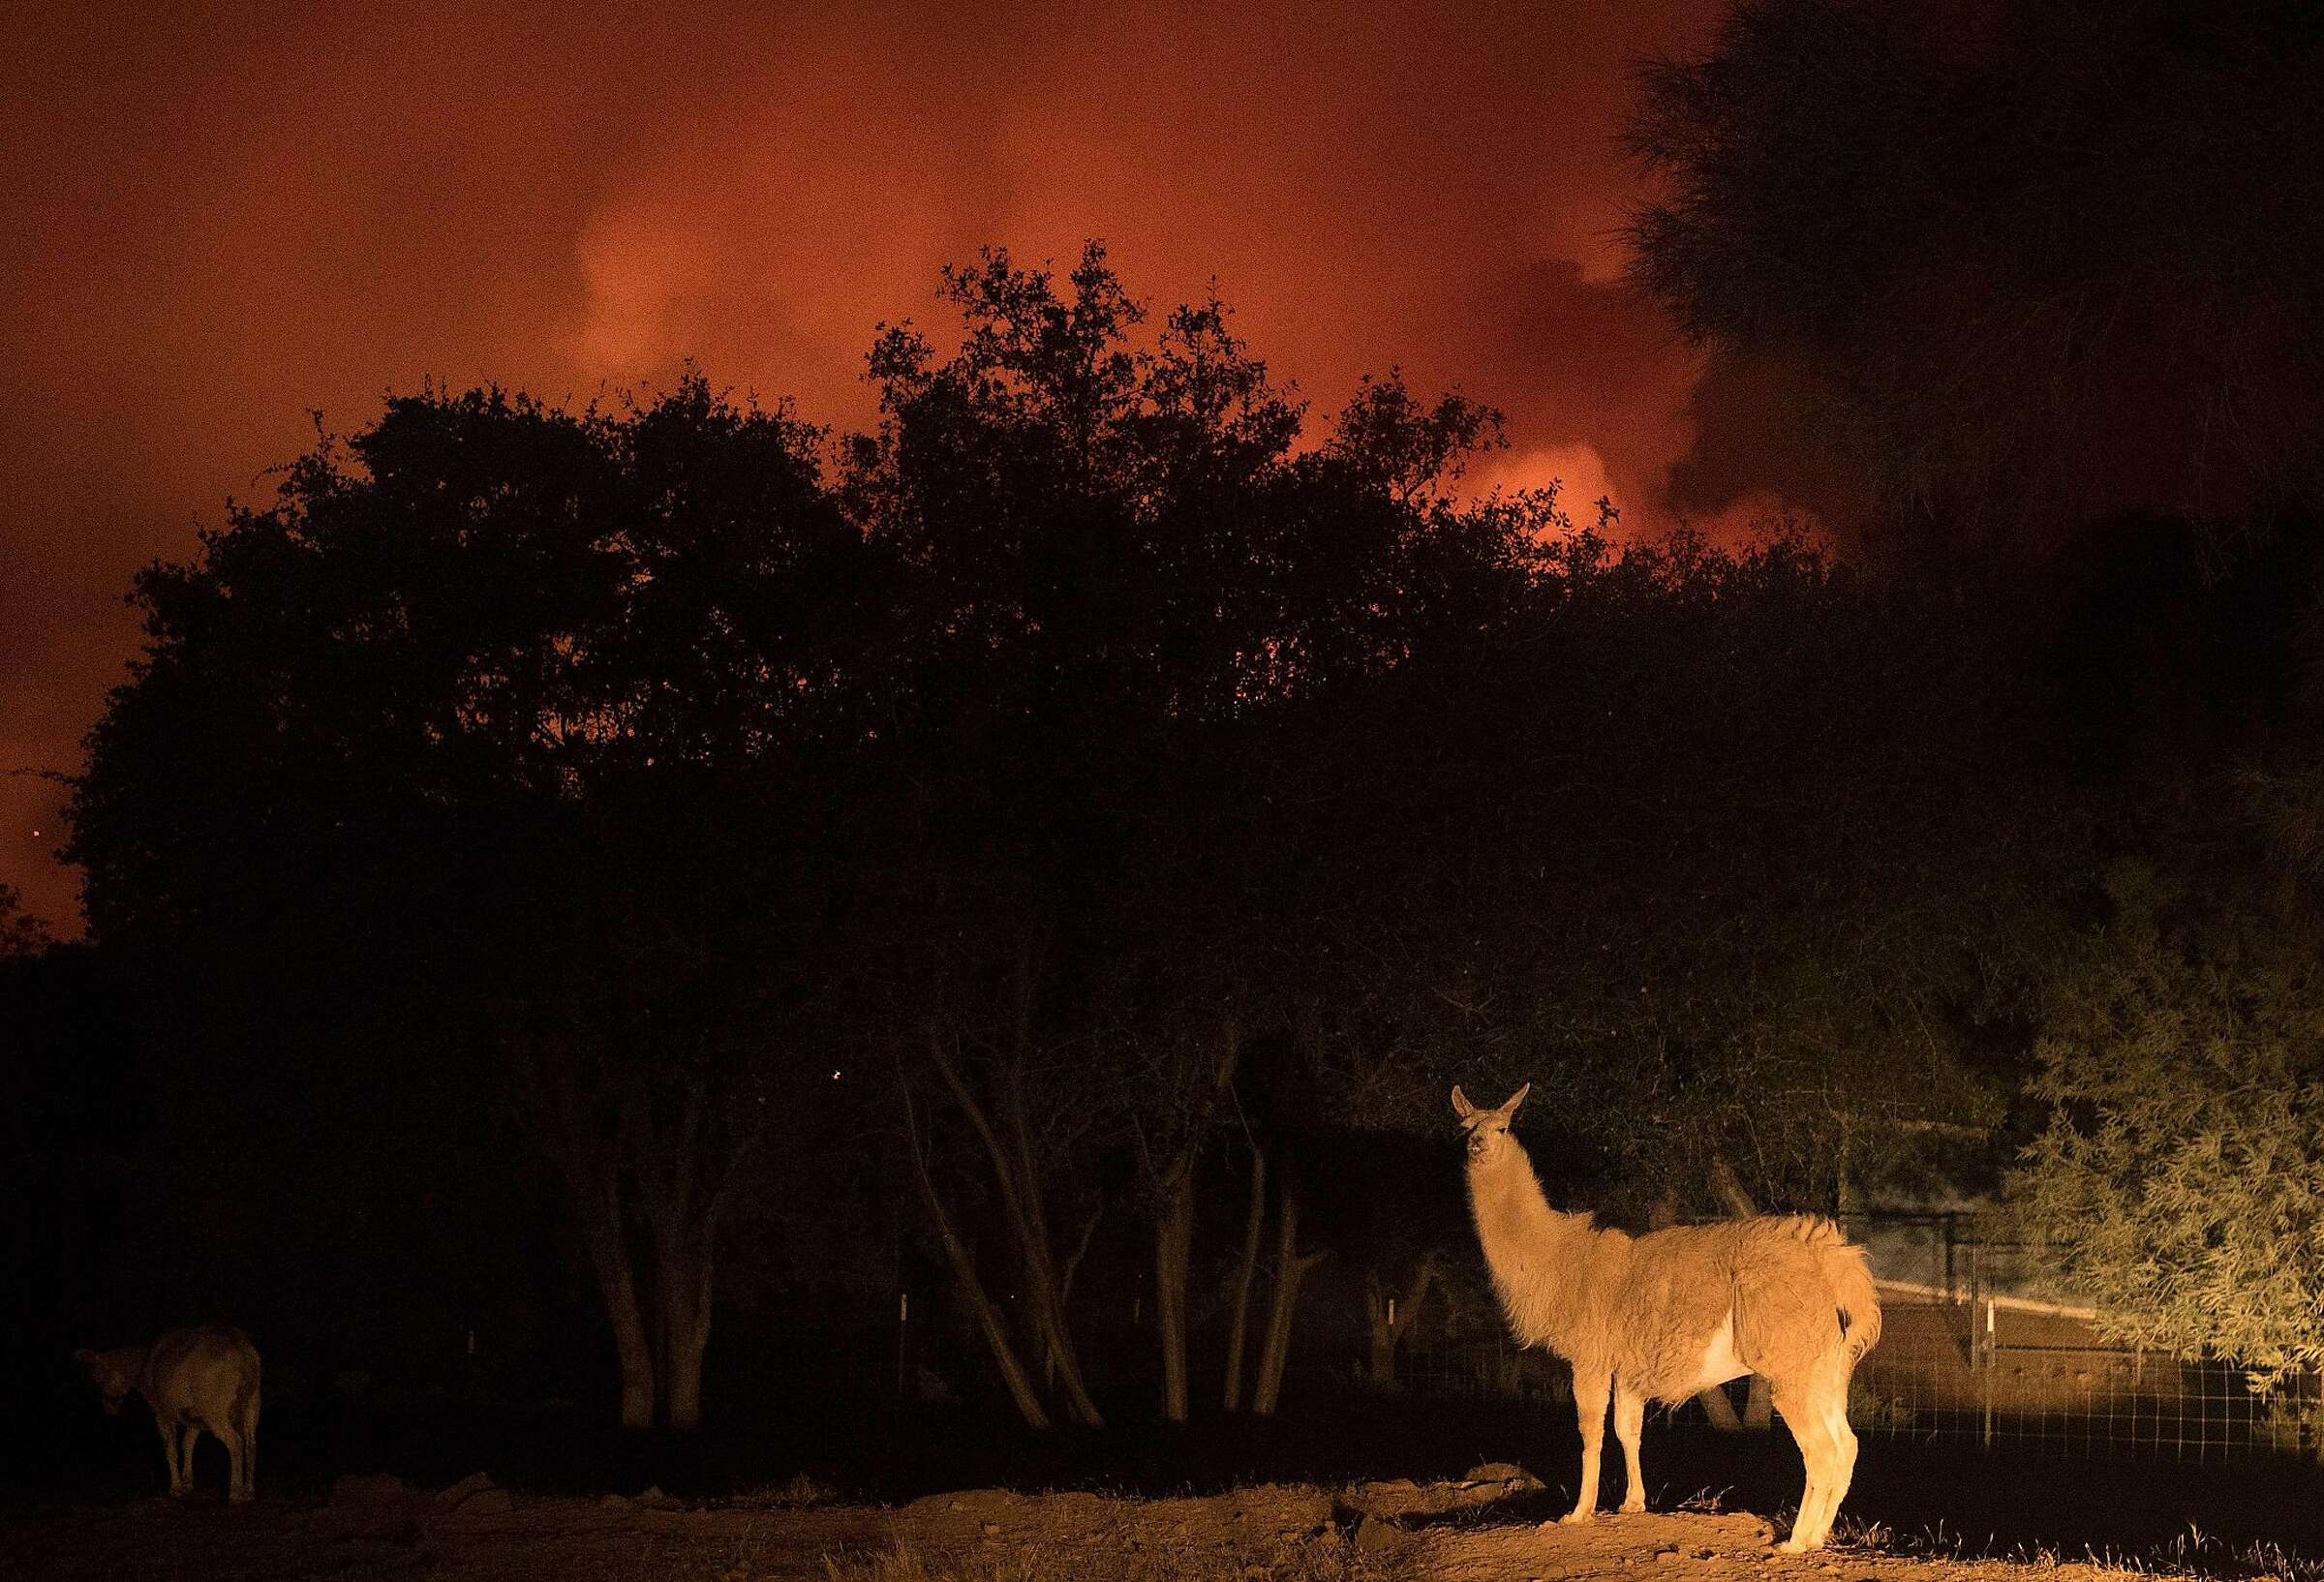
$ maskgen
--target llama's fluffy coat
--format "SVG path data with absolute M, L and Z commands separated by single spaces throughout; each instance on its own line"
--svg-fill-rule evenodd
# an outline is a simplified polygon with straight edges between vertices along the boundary
M 1828 1220 L 1806 1216 L 1762 1216 L 1707 1226 L 1672 1228 L 1638 1236 L 1597 1227 L 1588 1213 L 1561 1213 L 1548 1205 L 1524 1149 L 1507 1130 L 1524 1089 L 1495 1110 L 1479 1110 L 1454 1089 L 1453 1104 L 1470 1135 L 1469 1189 L 1483 1250 L 1508 1322 L 1520 1343 L 1546 1347 L 1573 1363 L 1584 1446 L 1582 1492 L 1572 1519 L 1585 1519 L 1597 1499 L 1597 1457 L 1609 1391 L 1631 1478 L 1626 1509 L 1643 1507 L 1636 1446 L 1643 1400 L 1676 1403 L 1745 1370 L 1766 1376 L 1808 1467 L 1808 1486 L 1789 1548 L 1814 1547 L 1821 1541 L 1851 1475 L 1856 1444 L 1845 1418 L 1848 1383 L 1855 1364 L 1879 1339 L 1881 1316 L 1864 1255 Z
M 1548 1206 L 1528 1168 L 1512 1201 L 1479 1197 L 1473 1203 L 1496 1291 L 1514 1334 L 1523 1344 L 1544 1346 L 1580 1366 L 1598 1362 L 1648 1399 L 1676 1405 L 1698 1392 L 1706 1344 L 1731 1317 L 1734 1355 L 1751 1371 L 1770 1375 L 1798 1370 L 1844 1344 L 1853 1360 L 1870 1348 L 1880 1333 L 1880 1313 L 1862 1250 L 1848 1243 L 1831 1221 L 1806 1216 L 1767 1216 L 1710 1225 L 1672 1228 L 1638 1236 L 1597 1227 L 1588 1213 L 1559 1213 Z M 1487 1213 L 1504 1222 L 1499 1234 L 1484 1233 Z

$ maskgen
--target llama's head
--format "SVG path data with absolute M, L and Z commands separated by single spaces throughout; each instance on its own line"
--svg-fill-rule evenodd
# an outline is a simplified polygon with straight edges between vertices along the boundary
M 1472 1166 L 1490 1165 L 1512 1145 L 1508 1131 L 1514 1112 L 1530 1091 L 1529 1081 L 1497 1108 L 1480 1109 L 1468 1101 L 1458 1084 L 1452 1091 L 1452 1108 L 1467 1135 L 1468 1157 Z
M 134 1347 L 102 1354 L 85 1349 L 75 1353 L 75 1359 L 86 1368 L 109 1415 L 121 1412 L 125 1398 L 136 1385 L 137 1377 L 144 1354 Z

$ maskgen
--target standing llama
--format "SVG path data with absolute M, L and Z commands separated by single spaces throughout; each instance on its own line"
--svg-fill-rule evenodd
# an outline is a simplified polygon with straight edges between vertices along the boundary
M 1638 1236 L 1594 1227 L 1591 1214 L 1553 1211 L 1510 1123 L 1530 1083 L 1494 1110 L 1478 1109 L 1454 1086 L 1451 1102 L 1468 1135 L 1467 1177 L 1473 1214 L 1500 1303 L 1518 1342 L 1545 1347 L 1571 1361 L 1583 1450 L 1578 1499 L 1566 1523 L 1587 1522 L 1595 1512 L 1608 1389 L 1628 1475 L 1623 1512 L 1645 1509 L 1638 1444 L 1647 1400 L 1675 1404 L 1749 1372 L 1762 1375 L 1802 1453 L 1807 1480 L 1786 1553 L 1820 1547 L 1851 1478 L 1858 1444 L 1847 1418 L 1849 1384 L 1855 1363 L 1880 1338 L 1881 1314 L 1863 1253 L 1826 1220 L 1803 1216 L 1758 1216 L 1716 1225 L 1672 1228 Z
M 168 1331 L 149 1346 L 75 1353 L 103 1397 L 108 1413 L 117 1414 L 132 1391 L 145 1396 L 162 1439 L 172 1497 L 191 1492 L 193 1447 L 204 1429 L 224 1445 L 229 1455 L 228 1500 L 238 1503 L 252 1499 L 255 1475 L 255 1435 L 260 1408 L 260 1359 L 243 1331 L 223 1325 Z

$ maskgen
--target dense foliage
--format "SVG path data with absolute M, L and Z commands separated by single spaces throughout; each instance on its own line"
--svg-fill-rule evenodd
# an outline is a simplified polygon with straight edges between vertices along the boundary
M 48 940 L 47 928 L 43 920 L 29 916 L 22 911 L 20 899 L 14 887 L 0 882 L 0 961 L 35 955 L 46 947 Z
M 2324 1359 L 2324 972 L 2308 930 L 2260 914 L 2195 901 L 2142 864 L 2122 864 L 2107 876 L 2113 917 L 2051 986 L 2031 1090 L 2049 1111 L 2013 1182 L 2016 1209 L 2030 1228 L 2053 1242 L 2064 1278 L 2100 1300 L 2100 1330 L 2127 1344 L 2191 1356 L 2222 1356 L 2246 1365 L 2257 1386 Z

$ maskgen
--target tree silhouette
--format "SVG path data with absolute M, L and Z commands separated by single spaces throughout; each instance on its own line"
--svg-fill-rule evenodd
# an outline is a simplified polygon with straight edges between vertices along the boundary
M 1488 409 L 1369 380 L 1317 441 L 1212 300 L 1148 321 L 1095 246 L 1062 276 L 992 253 L 944 280 L 958 350 L 899 325 L 872 349 L 881 422 L 834 445 L 784 411 L 733 406 L 693 376 L 655 401 L 573 413 L 490 390 L 396 398 L 371 429 L 295 463 L 268 507 L 235 506 L 194 562 L 139 577 L 149 651 L 95 730 L 73 809 L 95 935 L 138 985 L 185 1117 L 268 1142 L 188 1165 L 184 1199 L 227 1233 L 261 1205 L 273 1166 L 347 1182 L 397 1156 L 445 1208 L 508 1188 L 490 1093 L 557 1186 L 608 1317 L 626 1423 L 694 1421 L 719 1262 L 733 1203 L 913 1203 L 1021 1416 L 1093 1425 L 1114 1411 L 1089 1357 L 1090 1269 L 1150 1268 L 1163 1415 L 1194 1410 L 1199 1269 L 1224 1267 L 1228 1404 L 1275 1408 L 1305 1276 L 1327 1250 L 1396 1286 L 1425 1269 L 1434 1231 L 1332 1211 L 1352 1137 L 1440 1132 L 1450 1080 L 1558 1091 L 1572 1155 L 1679 1200 L 1733 1177 L 1767 1204 L 1828 1206 L 1922 1160 L 1929 1137 L 1991 1119 L 1970 1035 L 2023 956 L 2050 871 L 2076 851 L 2051 825 L 1991 804 L 1996 749 L 2015 730 L 1967 596 L 1853 576 L 1789 540 L 1730 556 L 1686 541 L 1616 552 L 1542 493 L 1466 499 L 1451 484 L 1498 429 Z M 369 1268 L 386 1236 L 330 1226 L 319 1206 L 297 1234 Z M 339 1302 L 324 1260 L 286 1251 L 274 1286 Z M 341 1218 L 388 1216 L 384 1187 Z
M 1151 1231 L 1166 1416 L 1188 1412 L 1185 1320 L 1195 1192 L 1209 1137 L 1231 1111 L 1244 1027 L 1279 1025 L 1306 996 L 1286 925 L 1285 854 L 1315 845 L 1272 754 L 1330 715 L 1347 730 L 1370 682 L 1403 661 L 1467 584 L 1512 574 L 1514 518 L 1460 516 L 1441 489 L 1496 420 L 1458 396 L 1424 406 L 1396 378 L 1364 385 L 1324 447 L 1295 455 L 1302 415 L 1239 342 L 1216 300 L 1178 309 L 1142 342 L 1144 315 L 1094 245 L 1063 280 L 996 252 L 946 276 L 944 295 L 964 319 L 960 352 L 945 361 L 909 326 L 887 331 L 871 357 L 882 393 L 882 429 L 857 442 L 843 493 L 867 534 L 905 565 L 920 655 L 900 729 L 931 805 L 912 863 L 923 918 L 942 921 L 901 951 L 921 986 L 945 986 L 927 1038 L 897 1037 L 905 1055 L 915 1164 L 940 1162 L 946 1132 L 959 1134 L 1002 1205 L 1030 1322 L 1021 1339 L 1056 1367 L 1069 1416 L 1094 1421 L 1062 1311 L 1071 1216 L 1046 1206 L 1107 1145 L 1132 1152 Z M 918 1179 L 974 1307 L 994 1312 L 935 1173 Z M 984 1328 L 1029 1421 L 1048 1415 L 1026 1393 L 1032 1371 L 988 1317 Z
M 2317 484 L 2324 310 L 2313 286 L 2324 259 L 2324 117 L 2313 90 L 2324 36 L 2312 8 L 2272 0 L 2189 11 L 2161 0 L 2102 9 L 2010 0 L 1975 8 L 1825 0 L 1750 0 L 1728 14 L 1703 59 L 1649 67 L 1627 136 L 1664 188 L 1635 218 L 1637 280 L 1721 355 L 1802 373 L 1811 393 L 1799 436 L 1837 439 L 1896 517 L 1988 540 L 2049 542 L 2086 517 L 2133 505 L 2258 524 Z
M 23 913 L 19 896 L 15 887 L 0 882 L 0 962 L 37 955 L 48 946 L 49 937 L 46 922 Z
M 837 763 L 857 739 L 855 675 L 833 647 L 869 642 L 878 621 L 860 606 L 866 549 L 819 484 L 812 433 L 783 413 L 735 409 L 691 377 L 662 400 L 620 412 L 565 413 L 491 390 L 400 398 L 345 447 L 326 441 L 287 472 L 273 506 L 234 509 L 193 565 L 156 565 L 138 579 L 150 648 L 95 730 L 73 809 L 94 931 L 148 951 L 183 950 L 248 994 L 229 1004 L 199 972 L 179 975 L 187 993 L 226 1022 L 276 1020 L 295 1002 L 323 1036 L 303 1057 L 321 1070 L 396 1059 L 397 1035 L 490 1061 L 568 1193 L 621 1352 L 624 1423 L 695 1422 L 716 1232 L 736 1164 L 797 1065 L 782 1020 L 819 920 Z

